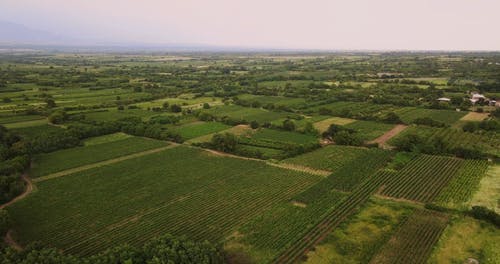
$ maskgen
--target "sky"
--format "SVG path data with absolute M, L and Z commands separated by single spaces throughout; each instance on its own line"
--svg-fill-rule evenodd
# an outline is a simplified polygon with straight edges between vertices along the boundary
M 21 24 L 33 29 L 41 30 L 90 42 L 156 44 L 196 44 L 235 47 L 344 50 L 500 50 L 500 14 L 500 0 L 275 0 L 85 0 L 0 0 L 0 20 Z

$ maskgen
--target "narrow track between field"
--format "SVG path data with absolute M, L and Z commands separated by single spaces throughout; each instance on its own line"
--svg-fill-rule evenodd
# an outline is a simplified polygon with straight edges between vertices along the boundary
M 90 169 L 108 165 L 135 158 L 155 153 L 160 152 L 180 145 L 176 143 L 171 143 L 168 146 L 154 149 L 136 153 L 129 155 L 120 157 L 99 162 L 86 165 L 65 170 L 37 178 L 33 179 L 33 182 L 40 182 L 48 180 L 65 176 Z

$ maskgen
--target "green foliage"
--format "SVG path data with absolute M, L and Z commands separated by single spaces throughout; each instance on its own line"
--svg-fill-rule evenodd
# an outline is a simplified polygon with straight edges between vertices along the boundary
M 498 228 L 500 228 L 500 215 L 494 211 L 483 206 L 473 206 L 471 210 L 468 213 L 473 217 L 477 219 L 484 220 L 490 222 L 496 226 Z
M 238 138 L 233 134 L 229 133 L 226 133 L 222 134 L 216 134 L 212 137 L 211 142 L 212 147 L 218 150 L 226 152 L 234 152 L 238 143 Z
M 289 201 L 295 195 L 320 180 L 319 176 L 283 169 L 267 165 L 263 162 L 238 159 L 213 155 L 203 150 L 182 146 L 178 146 L 164 151 L 84 171 L 54 179 L 38 182 L 36 192 L 8 208 L 15 225 L 16 233 L 20 243 L 25 244 L 37 240 L 54 246 L 70 254 L 91 255 L 110 247 L 127 243 L 133 246 L 140 246 L 145 241 L 156 236 L 160 233 L 170 233 L 177 236 L 184 235 L 196 241 L 208 240 L 220 243 L 240 225 L 269 210 L 277 204 Z
M 89 257 L 78 257 L 66 254 L 54 249 L 41 247 L 37 245 L 33 245 L 21 252 L 16 251 L 8 248 L 0 252 L 3 263 L 23 263 L 27 264 L 48 263 L 90 264 L 93 263 L 97 264 L 128 263 L 196 263 L 211 264 L 224 263 L 223 253 L 219 246 L 214 245 L 207 241 L 201 243 L 188 240 L 183 237 L 178 238 L 167 234 L 153 239 L 147 242 L 144 246 L 136 248 L 126 245 L 114 247 L 96 255 Z
M 31 177 L 38 177 L 65 170 L 81 166 L 128 155 L 139 152 L 162 147 L 169 145 L 165 142 L 137 137 L 128 137 L 123 139 L 100 144 L 71 148 L 34 156 L 33 161 L 33 167 L 30 172 Z
M 7 211 L 3 209 L 0 209 L 0 236 L 3 237 L 9 229 L 12 223 L 9 215 Z

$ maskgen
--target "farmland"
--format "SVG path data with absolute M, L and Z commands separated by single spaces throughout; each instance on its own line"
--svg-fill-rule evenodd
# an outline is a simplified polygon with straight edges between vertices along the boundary
M 64 170 L 97 162 L 151 149 L 155 148 L 159 148 L 167 145 L 167 143 L 155 140 L 136 137 L 131 137 L 120 140 L 99 144 L 95 144 L 69 149 L 62 150 L 45 154 L 41 154 L 33 158 L 33 167 L 30 173 L 31 177 L 38 177 Z
M 310 53 L 174 53 L 80 53 L 20 51 L 14 54 L 0 52 L 0 215 L 0 234 L 7 242 L 0 245 L 0 257 L 44 256 L 82 260 L 74 263 L 108 263 L 111 258 L 118 263 L 144 263 L 130 256 L 136 252 L 150 252 L 152 245 L 167 237 L 175 242 L 160 246 L 170 253 L 197 252 L 206 246 L 218 254 L 211 263 L 463 263 L 470 257 L 487 264 L 500 255 L 497 245 L 500 234 L 494 218 L 499 211 L 500 110 L 485 100 L 470 104 L 471 92 L 483 93 L 488 100 L 498 99 L 498 53 Z M 184 239 L 197 250 L 178 250 Z M 46 252 L 40 255 L 31 245 L 35 244 Z M 25 250 L 14 254 L 6 246 Z M 179 246 L 173 252 L 169 246 Z
M 431 253 L 433 246 L 437 241 L 447 225 L 448 218 L 444 215 L 439 214 L 441 213 L 422 210 L 416 210 L 385 245 L 382 248 L 378 255 L 376 255 L 369 263 L 424 263 L 425 261 Z
M 125 242 L 136 244 L 141 242 L 161 231 L 177 234 L 194 235 L 201 239 L 225 238 L 234 226 L 271 207 L 274 202 L 285 201 L 297 193 L 318 181 L 317 177 L 271 167 L 259 162 L 213 156 L 203 151 L 185 147 L 178 147 L 172 149 L 111 165 L 39 183 L 39 192 L 16 205 L 12 210 L 12 216 L 25 219 L 18 223 L 20 241 L 41 240 L 49 244 L 82 255 L 95 253 L 109 246 Z M 21 216 L 28 212 L 27 208 L 38 208 L 36 212 L 31 212 L 29 219 Z M 81 201 L 80 206 L 66 206 L 74 199 Z M 189 166 L 194 162 L 207 166 Z M 79 222 L 71 231 L 66 229 Z M 52 219 L 46 219 L 47 213 L 51 215 Z M 116 208 L 116 202 L 123 204 Z M 160 197 L 155 193 L 165 193 Z M 135 166 L 139 163 L 148 166 Z M 69 187 L 79 185 L 77 189 Z M 183 171 L 182 175 L 176 171 Z

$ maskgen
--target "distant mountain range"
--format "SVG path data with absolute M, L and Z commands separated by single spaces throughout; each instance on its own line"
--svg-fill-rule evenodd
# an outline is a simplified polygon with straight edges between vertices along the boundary
M 75 43 L 75 40 L 65 36 L 61 36 L 50 32 L 39 30 L 29 28 L 23 25 L 4 21 L 0 21 L 0 44 L 54 44 L 71 43 Z

